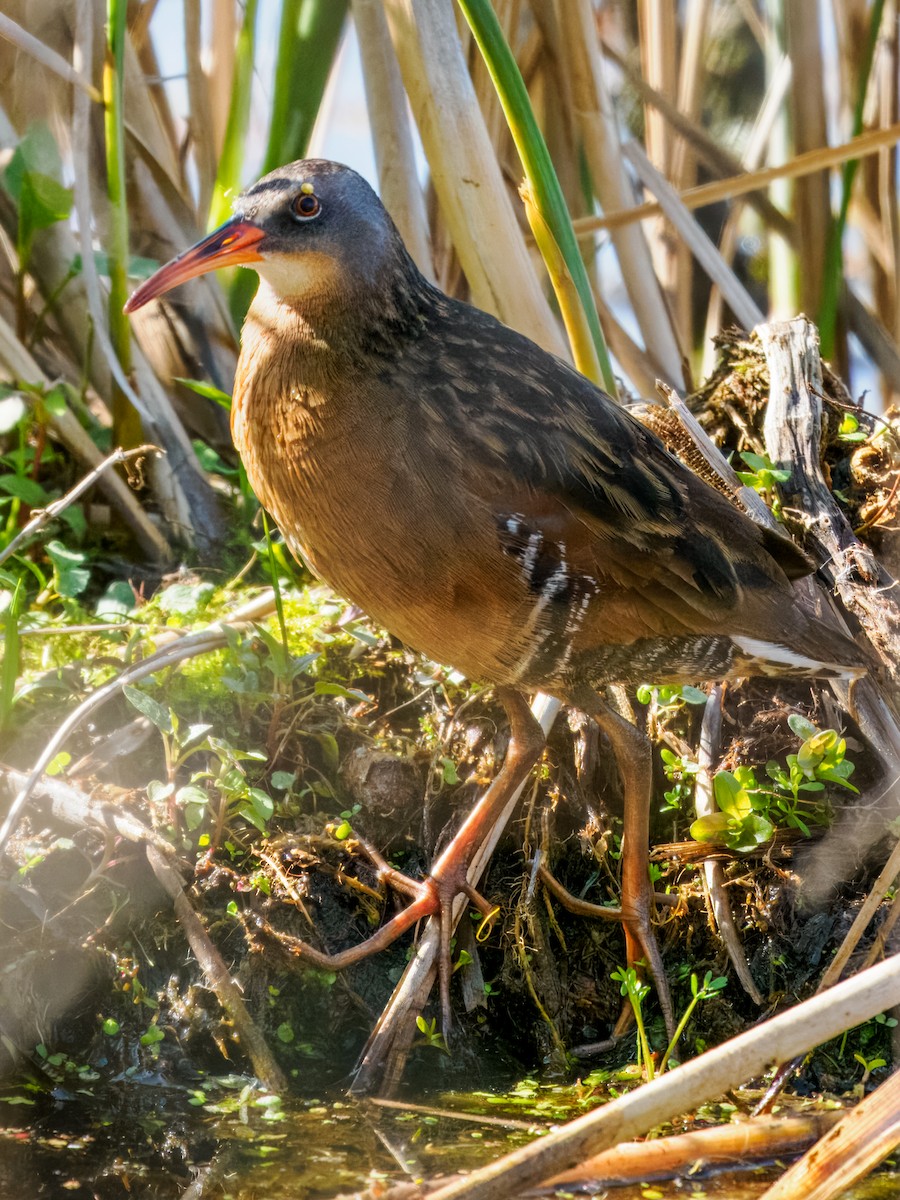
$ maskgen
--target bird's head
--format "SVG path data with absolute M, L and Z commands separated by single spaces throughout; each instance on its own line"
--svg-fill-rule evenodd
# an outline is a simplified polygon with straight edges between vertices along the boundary
M 349 167 L 325 160 L 300 160 L 269 173 L 237 198 L 232 218 L 159 269 L 132 294 L 125 307 L 129 313 L 185 281 L 218 268 L 245 265 L 254 268 L 279 300 L 293 301 L 300 305 L 316 297 L 347 296 L 378 285 L 398 251 L 405 256 L 397 231 L 372 188 Z

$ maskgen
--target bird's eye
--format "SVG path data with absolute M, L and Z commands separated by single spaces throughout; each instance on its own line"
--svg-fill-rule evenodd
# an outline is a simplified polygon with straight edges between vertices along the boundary
M 321 210 L 321 205 L 319 200 L 312 192 L 303 192 L 292 202 L 292 210 L 294 215 L 302 220 L 307 220 L 317 216 Z

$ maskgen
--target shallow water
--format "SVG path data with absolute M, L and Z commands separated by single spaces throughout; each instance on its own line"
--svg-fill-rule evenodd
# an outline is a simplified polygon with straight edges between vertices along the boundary
M 563 1097 L 539 1099 L 523 1114 L 522 1096 L 481 1094 L 431 1097 L 422 1102 L 440 1106 L 439 1113 L 350 1102 L 295 1101 L 284 1105 L 251 1089 L 244 1080 L 231 1079 L 222 1086 L 208 1085 L 205 1096 L 129 1082 L 98 1096 L 41 1097 L 37 1103 L 0 1103 L 0 1197 L 86 1197 L 107 1200 L 117 1197 L 198 1200 L 316 1200 L 474 1168 L 528 1142 L 559 1116 Z M 706 1176 L 692 1175 L 670 1181 L 643 1181 L 622 1188 L 597 1184 L 579 1193 L 615 1200 L 755 1200 L 784 1168 L 774 1165 Z M 886 1172 L 847 1194 L 847 1200 L 883 1200 L 900 1196 L 900 1174 Z M 469 1120 L 451 1116 L 447 1109 L 474 1114 Z M 584 1110 L 584 1102 L 574 1101 L 569 1116 Z

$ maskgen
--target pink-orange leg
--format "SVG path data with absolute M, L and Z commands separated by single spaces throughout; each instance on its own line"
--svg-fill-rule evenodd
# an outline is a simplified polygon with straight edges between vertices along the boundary
M 523 695 L 511 689 L 497 688 L 497 696 L 507 713 L 510 723 L 510 741 L 502 768 L 484 795 L 474 807 L 449 845 L 441 854 L 424 881 L 415 881 L 390 867 L 371 848 L 366 848 L 384 881 L 411 898 L 411 903 L 370 937 L 356 946 L 335 954 L 322 953 L 301 940 L 281 935 L 280 940 L 283 947 L 313 965 L 328 970 L 344 969 L 387 947 L 422 918 L 438 913 L 440 921 L 439 986 L 444 1029 L 449 1030 L 451 1023 L 450 999 L 452 912 L 454 898 L 462 892 L 487 917 L 492 908 L 467 880 L 469 863 L 511 797 L 525 780 L 544 747 L 544 734 Z
M 622 922 L 625 934 L 627 962 L 629 966 L 643 958 L 654 981 L 669 1036 L 673 1036 L 675 1027 L 672 1001 L 651 920 L 654 898 L 649 876 L 649 821 L 652 779 L 651 745 L 646 735 L 603 703 L 590 687 L 579 687 L 566 696 L 569 702 L 592 717 L 609 739 L 622 781 L 624 797 L 623 834 L 621 857 L 621 907 L 600 910 L 604 919 L 616 919 Z

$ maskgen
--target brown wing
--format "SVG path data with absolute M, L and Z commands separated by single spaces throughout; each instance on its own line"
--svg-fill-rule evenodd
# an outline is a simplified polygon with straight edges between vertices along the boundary
M 786 590 L 785 565 L 793 577 L 812 568 L 780 538 L 763 530 L 725 498 L 690 472 L 654 436 L 579 373 L 479 311 L 445 300 L 445 337 L 436 340 L 449 352 L 430 361 L 423 413 L 435 412 L 435 438 L 452 434 L 458 466 L 467 473 L 469 490 L 494 511 L 501 546 L 507 554 L 518 555 L 535 594 L 565 567 L 570 575 L 593 579 L 603 592 L 607 616 L 621 616 L 647 633 L 725 628 L 761 592 Z

